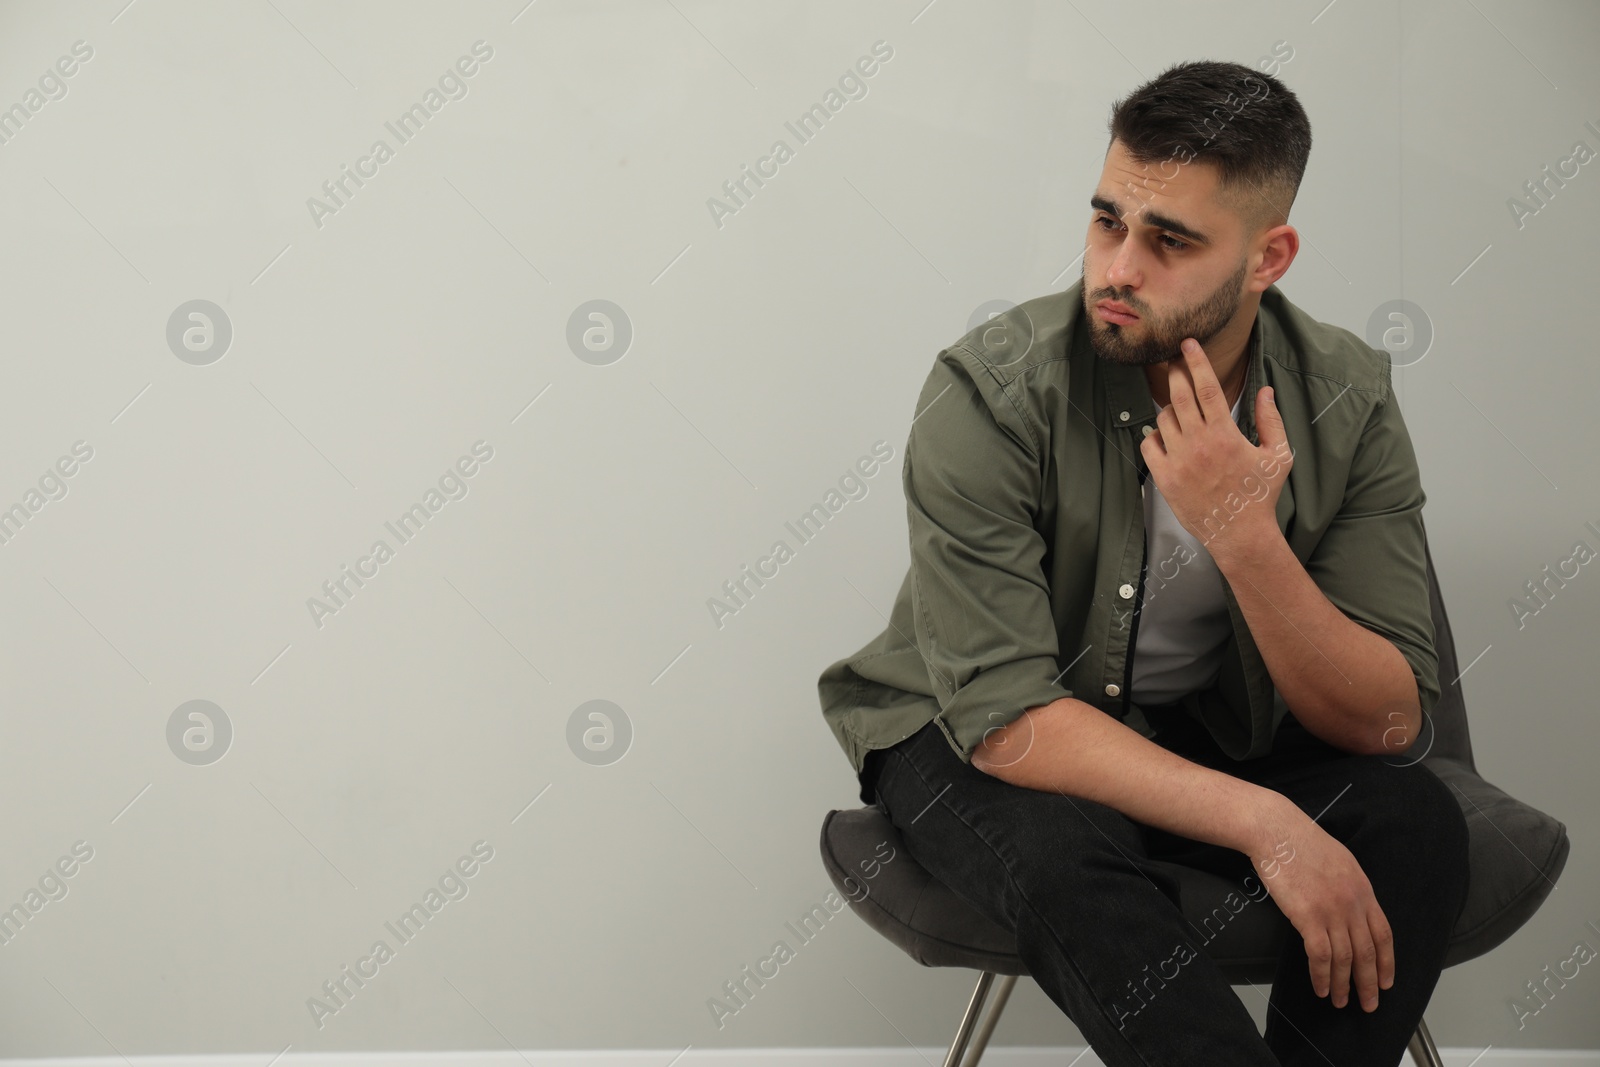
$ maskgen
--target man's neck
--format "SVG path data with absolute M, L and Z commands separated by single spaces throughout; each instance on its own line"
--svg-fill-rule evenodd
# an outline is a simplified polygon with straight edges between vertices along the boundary
M 1253 327 L 1251 333 L 1231 351 L 1221 355 L 1214 349 L 1207 349 L 1206 355 L 1224 390 L 1226 403 L 1230 410 L 1242 392 L 1247 376 L 1249 361 L 1248 359 Z M 1168 383 L 1168 363 L 1146 365 L 1144 369 L 1152 398 L 1159 406 L 1166 407 L 1170 402 Z M 1180 354 L 1177 358 L 1181 361 L 1185 358 Z

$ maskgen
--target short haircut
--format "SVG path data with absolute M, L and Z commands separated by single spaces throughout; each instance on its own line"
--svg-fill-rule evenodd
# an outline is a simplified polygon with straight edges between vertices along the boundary
M 1174 177 L 1177 167 L 1198 160 L 1218 168 L 1220 196 L 1225 206 L 1243 220 L 1247 235 L 1286 222 L 1308 161 L 1311 144 L 1310 124 L 1295 94 L 1276 78 L 1235 62 L 1194 61 L 1175 64 L 1113 105 L 1109 122 L 1110 142 L 1119 142 L 1136 163 L 1160 167 L 1150 175 L 1154 182 Z

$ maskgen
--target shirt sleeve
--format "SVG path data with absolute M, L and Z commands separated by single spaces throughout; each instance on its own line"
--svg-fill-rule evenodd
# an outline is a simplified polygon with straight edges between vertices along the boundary
M 902 474 L 909 524 L 914 636 L 941 711 L 935 718 L 964 763 L 989 731 L 1001 728 L 1028 710 L 1074 694 L 1059 685 L 1058 640 L 1043 563 L 1048 546 L 1035 524 L 1041 501 L 1042 473 L 1035 433 L 980 355 L 963 345 L 941 352 L 924 386 L 908 440 Z
M 1307 572 L 1328 599 L 1355 622 L 1392 642 L 1405 658 L 1415 678 L 1422 712 L 1430 713 L 1439 699 L 1438 663 L 1427 575 L 1422 511 L 1426 500 L 1411 439 L 1389 382 L 1390 368 L 1385 358 L 1383 370 L 1384 393 L 1370 415 L 1355 450 L 1341 506 L 1306 565 Z

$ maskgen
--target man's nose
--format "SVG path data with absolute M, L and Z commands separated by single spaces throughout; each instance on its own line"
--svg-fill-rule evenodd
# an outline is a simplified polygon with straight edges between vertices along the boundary
M 1107 282 L 1114 286 L 1132 286 L 1139 278 L 1138 266 L 1134 261 L 1130 250 L 1132 242 L 1124 241 L 1117 251 L 1108 267 Z

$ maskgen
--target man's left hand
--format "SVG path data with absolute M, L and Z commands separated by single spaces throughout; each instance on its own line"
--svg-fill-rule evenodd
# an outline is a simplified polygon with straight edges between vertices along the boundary
M 1179 523 L 1205 546 L 1214 559 L 1232 549 L 1247 550 L 1250 544 L 1267 535 L 1281 536 L 1276 519 L 1276 504 L 1293 462 L 1283 422 L 1268 388 L 1260 388 L 1255 399 L 1255 420 L 1261 443 L 1254 447 L 1235 424 L 1222 387 L 1198 340 L 1186 338 L 1182 345 L 1182 356 L 1168 363 L 1169 404 L 1159 413 L 1156 429 L 1146 436 L 1140 447 L 1151 476 Z

